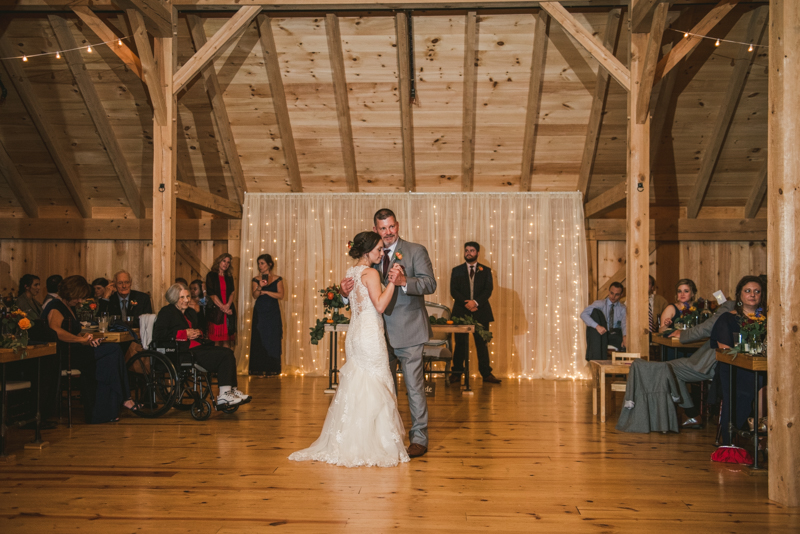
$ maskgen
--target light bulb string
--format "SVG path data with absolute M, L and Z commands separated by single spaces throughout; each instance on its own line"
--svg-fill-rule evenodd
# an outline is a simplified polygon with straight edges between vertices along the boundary
M 698 38 L 706 39 L 722 43 L 722 42 L 741 45 L 746 46 L 753 48 L 769 48 L 769 45 L 763 45 L 754 43 L 744 42 L 732 40 L 713 37 L 709 36 L 676 29 L 672 28 L 667 28 L 667 29 L 684 35 L 684 37 L 692 36 Z
M 108 45 L 113 43 L 120 44 L 122 40 L 126 40 L 130 38 L 130 36 L 124 36 L 111 40 L 102 42 L 95 44 L 91 44 L 74 48 L 62 50 L 58 50 L 54 52 L 44 52 L 36 54 L 24 54 L 19 56 L 3 57 L 0 60 L 27 59 L 44 56 L 52 55 L 54 56 L 62 54 L 66 52 L 89 49 L 99 46 Z

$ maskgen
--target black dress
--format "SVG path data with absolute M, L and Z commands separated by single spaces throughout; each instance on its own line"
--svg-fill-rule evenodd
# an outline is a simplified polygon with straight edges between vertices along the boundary
M 119 345 L 115 343 L 108 343 L 93 347 L 79 343 L 69 343 L 58 340 L 57 349 L 61 363 L 61 369 L 65 371 L 70 365 L 73 369 L 77 368 L 81 373 L 81 396 L 87 423 L 104 423 L 118 419 L 121 404 L 131 396 L 123 353 Z M 42 317 L 47 325 L 50 311 L 57 310 L 63 317 L 61 328 L 75 336 L 81 333 L 81 325 L 67 305 L 58 299 L 53 299 L 46 305 Z
M 278 300 L 266 294 L 262 293 L 256 301 L 254 305 L 251 340 L 250 345 L 249 368 L 250 374 L 259 374 L 276 375 L 281 373 L 282 339 L 283 332 L 282 327 L 282 320 Z M 279 277 L 271 283 L 263 287 L 261 291 L 277 292 L 277 283 L 283 279 Z M 259 279 L 254 277 L 253 282 L 260 283 Z

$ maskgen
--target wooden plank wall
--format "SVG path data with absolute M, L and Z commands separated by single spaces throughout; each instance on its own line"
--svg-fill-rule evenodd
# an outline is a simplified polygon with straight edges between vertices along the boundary
M 116 271 L 124 269 L 131 273 L 133 280 L 133 288 L 150 293 L 152 285 L 150 279 L 152 242 L 140 240 L 93 240 L 89 241 L 49 240 L 0 240 L 0 293 L 5 297 L 12 290 L 16 296 L 19 280 L 23 274 L 30 273 L 39 276 L 43 285 L 46 278 L 54 274 L 65 276 L 79 274 L 85 276 L 90 282 L 97 277 L 111 278 Z M 178 245 L 184 244 L 198 256 L 204 265 L 210 267 L 216 257 L 228 250 L 228 241 L 179 241 Z M 176 265 L 176 275 L 190 281 L 196 278 L 205 279 L 206 272 L 199 273 L 192 269 L 183 257 L 178 255 Z M 39 296 L 41 301 L 44 296 L 44 289 Z M 238 250 L 232 254 L 238 257 Z M 234 273 L 238 278 L 238 269 Z
M 736 284 L 742 276 L 765 274 L 767 266 L 766 242 L 748 242 L 744 241 L 714 242 L 687 241 L 683 242 L 661 243 L 650 258 L 650 274 L 656 278 L 659 293 L 672 302 L 675 283 L 681 278 L 689 278 L 695 281 L 700 296 L 709 299 L 714 291 L 721 289 L 729 298 L 733 297 Z M 597 282 L 599 287 L 605 283 L 621 268 L 625 266 L 625 243 L 621 241 L 598 241 Z

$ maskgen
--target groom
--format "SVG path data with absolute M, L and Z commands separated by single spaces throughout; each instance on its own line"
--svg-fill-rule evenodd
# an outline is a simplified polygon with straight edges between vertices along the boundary
M 381 236 L 384 246 L 384 255 L 381 263 L 372 266 L 379 271 L 384 284 L 391 280 L 396 286 L 393 296 L 383 315 L 385 323 L 391 370 L 395 371 L 399 361 L 407 389 L 412 425 L 409 433 L 410 443 L 408 453 L 410 457 L 418 457 L 427 453 L 428 439 L 428 415 L 424 384 L 422 355 L 424 343 L 428 342 L 432 334 L 423 296 L 435 292 L 437 285 L 431 262 L 425 247 L 399 238 L 399 225 L 393 212 L 388 209 L 381 209 L 374 216 L 374 231 Z M 341 294 L 348 296 L 354 285 L 353 279 L 348 278 L 341 281 Z

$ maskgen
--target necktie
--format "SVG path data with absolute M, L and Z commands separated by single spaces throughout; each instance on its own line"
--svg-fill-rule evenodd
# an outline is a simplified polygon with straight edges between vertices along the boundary
M 390 253 L 391 249 L 387 248 L 384 248 L 383 251 L 384 251 L 383 264 L 383 275 L 384 279 L 386 277 L 388 273 L 388 269 L 390 262 Z
M 649 300 L 649 329 L 651 333 L 655 331 L 654 327 L 653 312 L 653 297 L 651 296 Z
M 610 330 L 614 328 L 614 304 L 611 304 L 611 306 L 609 314 L 609 323 L 608 330 Z
M 470 266 L 470 270 L 469 275 L 472 280 L 474 277 L 475 272 L 474 271 L 474 266 Z
M 121 299 L 121 315 L 123 320 L 127 320 L 127 304 L 128 298 L 123 298 L 125 299 Z

